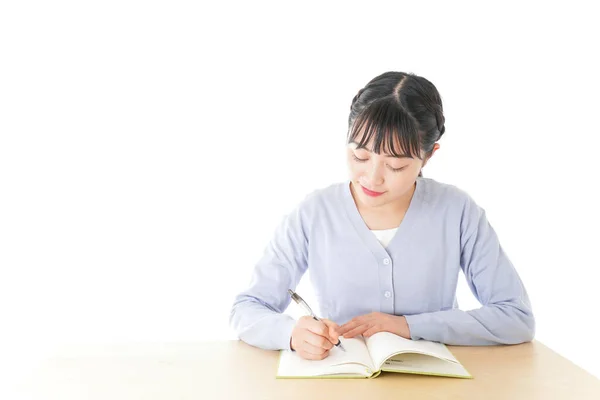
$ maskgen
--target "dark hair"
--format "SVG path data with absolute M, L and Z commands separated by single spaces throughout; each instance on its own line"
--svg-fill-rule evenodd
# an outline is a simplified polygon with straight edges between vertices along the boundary
M 359 147 L 364 147 L 374 136 L 373 151 L 378 154 L 384 149 L 386 153 L 397 156 L 405 154 L 422 159 L 420 153 L 424 151 L 427 159 L 431 155 L 434 145 L 441 137 L 445 131 L 445 118 L 443 114 L 442 100 L 435 86 L 429 80 L 411 73 L 389 71 L 377 76 L 356 94 L 352 101 L 348 124 L 349 125 L 347 142 L 357 142 Z M 366 125 L 361 139 L 357 141 L 357 136 Z M 400 145 L 401 149 L 396 149 L 396 142 Z

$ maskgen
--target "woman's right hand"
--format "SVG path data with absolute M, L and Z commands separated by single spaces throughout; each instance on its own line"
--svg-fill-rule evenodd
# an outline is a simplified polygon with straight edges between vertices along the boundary
M 339 337 L 337 330 L 339 326 L 330 320 L 324 319 L 318 321 L 309 316 L 304 316 L 299 319 L 292 332 L 290 343 L 292 350 L 295 350 L 302 358 L 310 360 L 321 360 L 325 358 L 329 355 L 329 351 L 334 345 L 338 343 Z

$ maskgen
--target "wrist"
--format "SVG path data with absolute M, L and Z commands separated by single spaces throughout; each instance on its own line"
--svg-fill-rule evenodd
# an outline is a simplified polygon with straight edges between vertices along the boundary
M 405 317 L 406 316 L 397 316 L 397 322 L 398 322 L 396 335 L 397 334 L 402 337 L 407 339 L 411 339 L 410 330 L 408 323 Z

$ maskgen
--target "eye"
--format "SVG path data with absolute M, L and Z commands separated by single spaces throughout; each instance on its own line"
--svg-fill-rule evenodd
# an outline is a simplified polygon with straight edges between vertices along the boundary
M 353 154 L 353 156 L 352 154 L 354 160 L 358 162 L 365 162 L 369 159 L 361 159 L 357 157 L 355 157 L 357 156 Z
M 352 156 L 355 161 L 362 163 L 368 161 L 368 159 L 362 159 L 353 154 Z M 394 172 L 399 172 L 407 168 L 407 166 L 402 166 L 404 167 L 396 168 L 388 167 Z

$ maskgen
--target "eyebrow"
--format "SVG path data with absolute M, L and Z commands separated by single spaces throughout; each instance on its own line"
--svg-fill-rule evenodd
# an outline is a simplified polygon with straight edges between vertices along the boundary
M 391 158 L 414 158 L 411 156 L 406 154 L 402 154 L 397 156 L 393 155 L 386 155 L 386 157 Z M 360 145 L 356 142 L 353 141 L 349 143 L 351 144 L 355 144 L 357 145 L 356 150 L 363 149 L 368 150 L 366 151 L 372 152 L 372 150 L 367 148 L 366 146 L 358 146 Z

